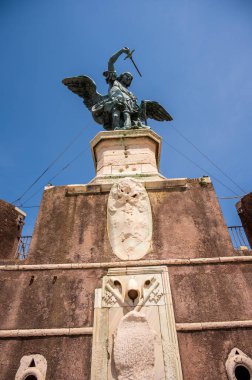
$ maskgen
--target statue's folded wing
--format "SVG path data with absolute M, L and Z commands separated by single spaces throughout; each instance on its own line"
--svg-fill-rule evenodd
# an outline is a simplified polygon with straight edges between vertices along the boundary
M 145 100 L 141 102 L 141 106 L 140 107 L 143 118 L 146 120 L 150 118 L 154 119 L 158 121 L 169 121 L 173 120 L 173 119 L 169 113 L 157 102 L 155 101 Z
M 66 78 L 62 80 L 62 83 L 68 87 L 68 89 L 82 98 L 83 98 L 84 103 L 90 111 L 94 105 L 98 103 L 105 98 L 103 96 L 97 92 L 95 83 L 92 79 L 87 76 L 78 76 L 76 77 Z

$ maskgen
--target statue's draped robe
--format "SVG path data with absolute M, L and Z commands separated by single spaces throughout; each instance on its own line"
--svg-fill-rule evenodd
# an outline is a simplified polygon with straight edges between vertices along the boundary
M 134 116 L 139 117 L 139 107 L 137 103 L 137 99 L 132 92 L 131 92 L 117 80 L 110 81 L 110 88 L 107 96 L 102 101 L 95 105 L 92 109 L 92 113 L 94 118 L 98 123 L 103 124 L 104 128 L 110 130 L 112 125 L 111 116 L 112 112 L 117 109 L 121 112 L 128 112 L 134 119 Z
M 138 113 L 139 111 L 139 107 L 137 104 L 137 99 L 132 92 L 131 92 L 117 80 L 115 80 L 109 92 L 109 94 L 113 100 L 116 108 L 117 102 L 119 107 L 124 111 L 128 112 L 131 114 Z
M 139 128 L 150 128 L 146 126 L 148 117 L 160 121 L 170 121 L 173 119 L 166 110 L 156 101 L 145 100 L 141 102 L 140 107 L 137 103 L 137 98 L 118 79 L 116 71 L 107 71 L 102 74 L 106 77 L 106 81 L 109 86 L 108 95 L 102 95 L 97 91 L 95 82 L 87 76 L 82 75 L 77 77 L 65 78 L 62 82 L 74 93 L 83 98 L 83 101 L 86 106 L 92 113 L 94 120 L 103 126 L 105 130 Z M 114 118 L 117 121 L 120 114 L 120 120 L 113 124 Z

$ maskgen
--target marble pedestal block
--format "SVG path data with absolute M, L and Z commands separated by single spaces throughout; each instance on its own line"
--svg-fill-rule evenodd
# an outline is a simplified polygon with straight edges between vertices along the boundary
M 96 177 L 90 182 L 93 184 L 97 184 L 110 182 L 115 182 L 115 178 L 130 177 L 134 177 L 146 181 L 161 180 L 165 178 L 159 173 L 159 168 L 161 145 L 161 139 L 154 131 L 146 129 L 139 129 L 137 130 L 133 130 L 123 131 L 123 130 L 107 132 L 100 132 L 91 142 L 91 147 L 96 173 Z

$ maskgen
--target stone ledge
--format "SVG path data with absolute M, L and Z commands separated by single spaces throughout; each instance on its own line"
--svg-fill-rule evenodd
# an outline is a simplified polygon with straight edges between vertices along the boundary
M 211 330 L 229 329 L 238 328 L 248 328 L 252 327 L 252 320 L 245 320 L 241 321 L 233 321 L 209 322 L 187 323 L 176 323 L 176 330 L 180 332 L 202 331 Z
M 138 267 L 151 266 L 187 266 L 210 265 L 223 264 L 242 263 L 246 262 L 248 263 L 252 263 L 252 250 L 251 252 L 251 256 L 242 256 L 207 258 L 200 258 L 188 259 L 184 258 L 178 259 L 154 260 L 123 261 L 104 262 L 98 263 L 78 263 L 38 264 L 34 264 L 0 265 L 0 271 L 9 271 L 50 270 L 65 269 L 69 270 L 78 269 L 96 269 L 111 268 L 130 267 L 134 266 Z
M 144 175 L 140 177 L 139 175 L 131 175 L 130 174 L 130 178 L 137 179 L 135 180 L 142 178 L 141 182 L 142 182 L 146 189 L 147 190 L 179 190 L 183 189 L 184 190 L 188 188 L 187 184 L 188 180 L 187 178 L 178 178 L 166 180 L 161 178 L 157 181 L 153 180 L 153 175 Z M 111 176 L 110 179 L 113 180 L 111 183 L 97 184 L 92 184 L 92 183 L 84 185 L 67 185 L 65 191 L 67 196 L 87 195 L 92 194 L 105 193 L 110 192 L 111 188 L 115 182 L 114 180 L 118 180 L 124 178 L 129 177 L 128 175 L 122 175 L 120 176 Z M 101 179 L 108 181 L 108 177 L 101 177 Z M 148 176 L 151 180 L 146 180 Z M 199 181 L 199 178 L 194 180 Z
M 63 328 L 41 329 L 27 329 L 5 330 L 0 330 L 0 338 L 9 338 L 22 337 L 43 336 L 60 336 L 87 335 L 92 335 L 93 333 L 93 327 L 83 327 L 81 328 Z
M 0 338 L 12 338 L 27 337 L 31 337 L 38 336 L 36 337 L 49 336 L 65 336 L 88 335 L 93 335 L 93 327 L 83 327 L 81 328 L 66 328 L 32 329 L 20 329 L 4 330 L 0 330 Z M 241 321 L 226 321 L 208 322 L 186 323 L 176 323 L 176 330 L 179 332 L 187 332 L 197 331 L 216 330 L 226 329 L 241 328 L 252 328 L 252 320 L 243 320 Z

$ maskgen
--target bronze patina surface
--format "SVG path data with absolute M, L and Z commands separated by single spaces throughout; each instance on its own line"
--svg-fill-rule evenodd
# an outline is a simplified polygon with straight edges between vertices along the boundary
M 126 54 L 126 58 L 130 58 L 140 75 L 140 72 L 132 58 L 132 53 L 129 48 L 125 47 L 114 54 L 108 61 L 108 69 L 103 73 L 109 86 L 107 95 L 102 95 L 97 92 L 95 82 L 87 76 L 81 76 L 66 78 L 62 81 L 70 90 L 82 98 L 84 103 L 91 113 L 95 121 L 103 126 L 105 130 L 112 130 L 125 129 L 123 130 L 142 128 L 149 128 L 147 125 L 147 119 L 150 118 L 160 121 L 171 121 L 172 117 L 157 101 L 142 100 L 139 106 L 136 96 L 128 90 L 134 77 L 129 72 L 125 72 L 118 76 L 115 70 L 114 64 L 122 54 Z

